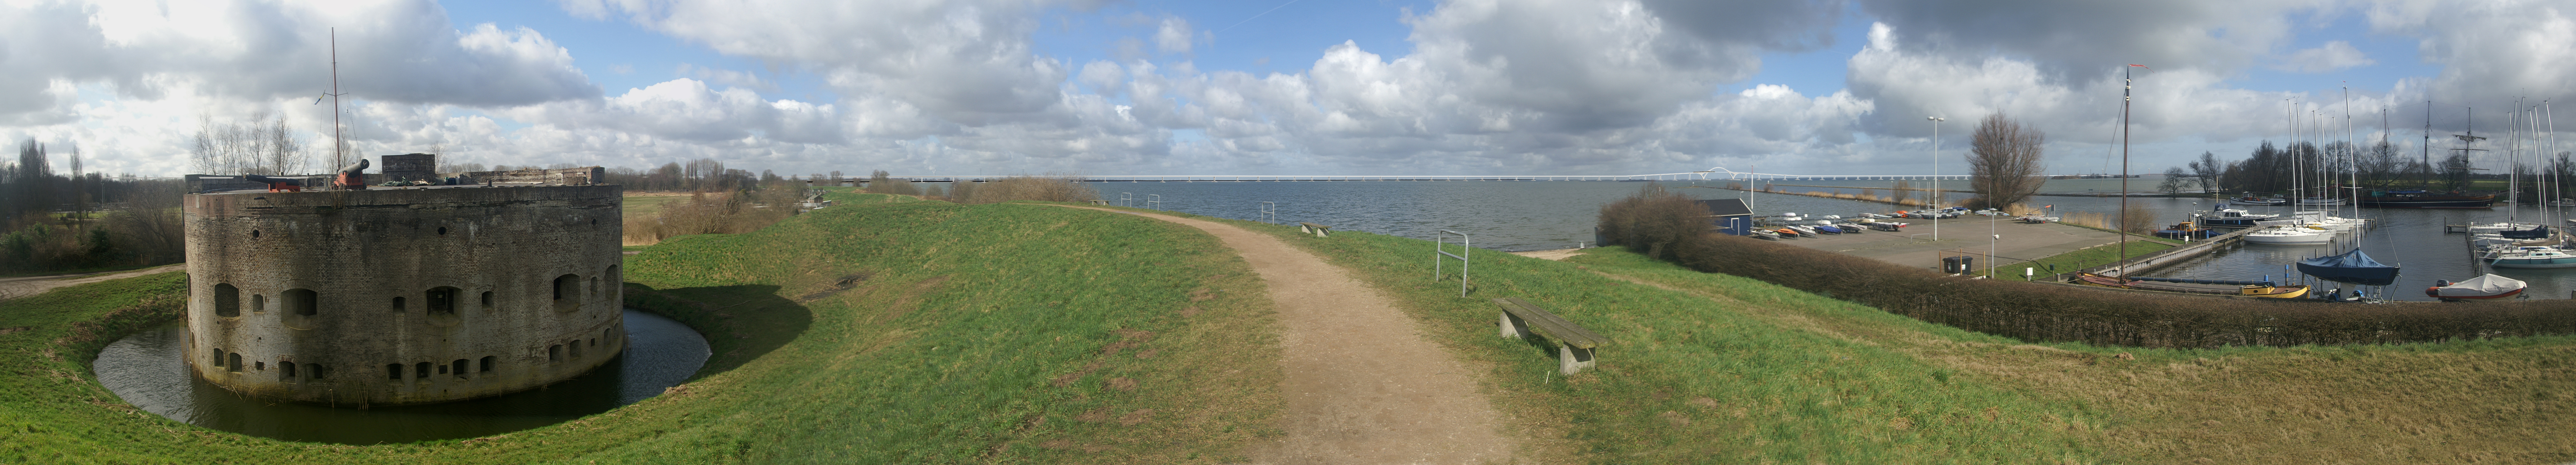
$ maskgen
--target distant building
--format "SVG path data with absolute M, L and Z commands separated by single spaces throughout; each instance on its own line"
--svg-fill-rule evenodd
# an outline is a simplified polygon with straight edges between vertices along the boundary
M 1712 199 L 1696 201 L 1711 213 L 1711 224 L 1724 234 L 1744 236 L 1752 235 L 1753 225 L 1752 214 L 1748 206 L 1741 199 Z

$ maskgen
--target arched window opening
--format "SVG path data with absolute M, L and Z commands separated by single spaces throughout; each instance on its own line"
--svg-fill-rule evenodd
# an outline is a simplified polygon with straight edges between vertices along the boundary
M 228 368 L 227 371 L 234 372 L 239 372 L 243 371 L 243 364 L 241 355 L 237 353 L 228 354 L 229 358 Z
M 478 373 L 489 373 L 493 371 L 496 363 L 496 356 L 485 356 L 480 359 Z
M 611 265 L 604 271 L 603 278 L 612 286 L 617 286 L 622 285 L 621 265 Z
M 295 363 L 290 361 L 281 361 L 279 365 L 280 369 L 279 373 L 279 380 L 291 382 L 297 380 L 297 367 Z
M 582 349 L 581 340 L 576 339 L 569 342 L 570 349 L 569 356 L 572 358 L 577 359 L 582 357 Z
M 425 302 L 426 312 L 431 316 L 448 315 L 454 315 L 455 300 L 460 290 L 452 287 L 438 287 L 427 290 Z
M 397 296 L 391 298 L 391 303 L 389 309 L 398 312 L 406 310 L 406 297 Z
M 451 362 L 452 368 L 452 374 L 459 378 L 466 378 L 468 373 L 469 363 L 469 359 L 456 359 Z
M 429 378 L 432 370 L 432 364 L 428 362 L 419 362 L 415 364 L 415 379 Z
M 220 366 L 224 363 L 224 351 L 219 348 L 213 348 L 211 351 L 211 355 L 209 363 Z
M 600 338 L 608 340 L 613 344 L 615 340 L 613 332 L 614 328 L 604 329 Z
M 318 296 L 316 292 L 308 289 L 291 289 L 284 292 L 282 296 L 284 309 L 291 314 L 305 316 L 315 316 L 318 312 L 317 306 Z
M 386 365 L 388 379 L 393 380 L 398 380 L 403 379 L 404 365 L 399 363 L 395 363 Z
M 253 371 L 266 371 L 266 365 L 264 361 L 254 361 L 253 364 Z
M 556 278 L 553 283 L 553 301 L 557 311 L 571 311 L 579 309 L 581 280 L 577 275 L 567 274 Z
M 576 283 L 577 275 L 566 274 L 558 277 L 554 280 L 553 289 L 553 299 L 560 301 L 573 297 L 575 293 L 573 287 Z
M 480 302 L 483 307 L 488 310 L 494 306 L 493 299 L 493 292 L 489 291 L 485 291 L 481 293 Z
M 215 314 L 220 317 L 238 317 L 240 313 L 240 296 L 237 288 L 227 283 L 219 283 L 214 288 L 214 298 Z
M 588 293 L 591 298 L 598 298 L 601 294 L 602 291 L 598 277 L 588 277 L 587 286 Z
M 563 350 L 563 346 L 559 344 L 548 347 L 548 362 L 559 362 L 562 360 Z
M 263 313 L 267 311 L 265 295 L 259 294 L 253 294 L 251 298 L 252 303 L 251 307 L 251 311 L 255 313 Z
M 319 364 L 307 363 L 304 367 L 307 372 L 308 379 L 319 380 L 326 378 L 326 367 Z

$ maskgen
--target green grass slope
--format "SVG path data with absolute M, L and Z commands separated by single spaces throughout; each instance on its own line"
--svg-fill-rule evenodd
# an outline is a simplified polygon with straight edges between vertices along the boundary
M 1498 400 L 1539 443 L 1549 463 L 2564 463 L 2576 460 L 2576 381 L 2567 361 L 2576 355 L 2576 337 L 2507 338 L 2410 345 L 2170 350 L 2031 343 L 1943 326 L 1743 277 L 1697 272 L 1615 248 L 1602 248 L 1560 263 L 1477 250 L 1469 298 L 1459 298 L 1455 263 L 1444 281 L 1431 280 L 1431 242 L 1356 232 L 1315 239 L 1285 227 L 1236 222 L 1281 236 L 1385 286 L 1433 328 L 1433 338 L 1494 369 L 1488 380 Z M 1485 298 L 1521 296 L 1618 341 L 1600 352 L 1598 370 L 1557 378 L 1552 349 L 1495 337 L 1496 309 Z
M 1571 264 L 1478 249 L 1473 255 L 1469 298 L 1460 298 L 1456 262 L 1448 264 L 1445 280 L 1432 280 L 1431 242 L 1352 231 L 1322 238 L 1297 235 L 1294 228 L 1235 222 L 1300 245 L 1383 286 L 1428 326 L 1428 335 L 1475 364 L 1492 367 L 1486 378 L 1498 405 L 1513 414 L 1543 463 L 2090 463 L 2102 455 L 2101 413 L 2082 404 L 2034 398 L 2003 387 L 1956 376 L 1954 368 L 1889 349 L 1881 342 L 1826 332 L 1800 330 L 1794 323 L 1749 310 L 1747 304 L 1633 283 Z M 1553 346 L 1496 337 L 1498 308 L 1485 299 L 1519 296 L 1613 339 L 1591 371 L 1559 377 Z M 1741 279 L 1735 286 L 1756 290 L 1762 304 L 1825 308 L 1844 313 L 1881 315 L 1889 325 L 1905 318 L 1789 289 Z M 1950 330 L 1944 336 L 1995 344 L 2002 339 Z
M 67 288 L 41 296 L 0 302 L 0 351 L 20 361 L 0 368 L 0 462 L 35 463 L 1210 463 L 1236 459 L 1244 443 L 1276 435 L 1278 356 L 1266 293 L 1237 256 L 1197 230 L 1146 219 L 1034 205 L 955 205 L 942 202 L 885 202 L 872 196 L 841 194 L 842 202 L 751 234 L 679 237 L 628 258 L 629 304 L 678 318 L 708 335 L 716 354 L 695 379 L 659 397 L 568 423 L 484 438 L 373 446 L 291 443 L 206 430 L 134 410 L 98 386 L 85 365 L 101 341 L 76 340 L 81 333 L 114 335 L 175 313 L 185 278 L 174 273 Z

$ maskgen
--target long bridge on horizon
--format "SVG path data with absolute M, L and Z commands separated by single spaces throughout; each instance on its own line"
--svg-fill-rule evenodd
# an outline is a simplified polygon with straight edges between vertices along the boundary
M 1720 167 L 1706 171 L 1621 175 L 1090 175 L 1044 176 L 1088 182 L 1273 182 L 1296 181 L 1629 181 L 1807 181 L 1832 180 L 1968 180 L 1969 175 L 1804 175 L 1734 172 Z M 931 175 L 927 176 L 890 176 L 890 178 L 914 182 L 957 182 L 988 181 L 1034 175 Z M 868 181 L 866 177 L 844 176 L 827 181 L 838 183 Z

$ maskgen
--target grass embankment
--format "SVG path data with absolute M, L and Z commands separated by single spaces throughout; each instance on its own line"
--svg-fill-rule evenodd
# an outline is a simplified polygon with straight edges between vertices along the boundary
M 1816 298 L 1746 278 L 1696 272 L 1611 248 L 1569 260 L 1598 270 L 1732 304 L 1731 308 L 1781 328 L 1857 341 L 1866 348 L 1933 365 L 1958 383 L 2020 393 L 2022 401 L 2042 405 L 2073 405 L 2098 416 L 2100 429 L 2074 433 L 2102 450 L 2106 462 L 2183 463 L 2563 463 L 2576 459 L 2576 425 L 2564 420 L 2576 414 L 2576 377 L 2565 361 L 2576 354 L 2576 337 L 2548 336 L 2427 344 L 2279 348 L 2171 349 L 2115 348 L 2066 343 L 2032 344 L 1922 322 L 1851 303 Z M 1605 351 L 1605 364 L 1618 361 L 1615 351 Z M 1912 392 L 1883 392 L 1889 397 L 1911 397 Z
M 2093 462 L 2102 443 L 2100 413 L 2079 403 L 2034 399 L 2004 388 L 1952 377 L 1959 369 L 1886 349 L 1880 342 L 1803 329 L 1747 310 L 1744 304 L 1637 285 L 1568 264 L 1481 250 L 1473 253 L 1471 294 L 1461 299 L 1456 275 L 1434 282 L 1428 273 L 1431 242 L 1351 231 L 1320 239 L 1296 234 L 1295 228 L 1231 221 L 1303 247 L 1379 286 L 1425 324 L 1427 337 L 1454 350 L 1472 366 L 1488 367 L 1489 394 L 1534 444 L 1536 463 L 1953 463 Z M 1495 337 L 1498 309 L 1486 298 L 1522 297 L 1615 340 L 1592 370 L 1560 377 L 1552 346 Z M 1751 301 L 1771 305 L 1893 315 L 1758 282 L 1741 282 Z M 1950 330 L 1957 337 L 2000 345 L 2008 341 Z
M 0 463 L 727 463 L 760 462 L 895 463 L 1210 463 L 1233 460 L 1246 442 L 1277 433 L 1277 334 L 1262 285 L 1236 255 L 1199 231 L 1158 221 L 1035 205 L 956 205 L 939 202 L 882 203 L 878 196 L 841 195 L 842 202 L 749 234 L 681 236 L 627 258 L 630 303 L 685 321 L 709 336 L 715 354 L 696 378 L 662 396 L 573 422 L 479 439 L 368 446 L 291 443 L 203 429 L 134 410 L 100 387 L 85 364 L 97 346 L 56 341 L 135 302 L 179 294 L 177 272 L 68 288 L 39 297 L 0 301 L 0 329 L 0 350 L 18 359 L 0 369 Z
M 1742 277 L 1696 272 L 1617 248 L 1600 248 L 1562 264 L 1498 253 L 1477 253 L 1470 297 L 1458 298 L 1456 277 L 1433 283 L 1424 271 L 1430 242 L 1356 232 L 1320 239 L 1295 234 L 1293 228 L 1248 226 L 1278 235 L 1380 283 L 1429 326 L 1428 336 L 1489 367 L 1495 400 L 1519 422 L 1556 460 L 1613 463 L 2470 463 L 2566 462 L 2576 457 L 2576 427 L 2562 420 L 2576 413 L 2576 372 L 2566 369 L 2576 337 L 2531 337 L 2430 344 L 2282 348 L 2148 349 L 2021 341 L 1944 326 Z M 1556 378 L 1552 349 L 1494 337 L 1495 309 L 1485 298 L 1522 296 L 1618 341 L 1603 350 L 1597 370 Z

